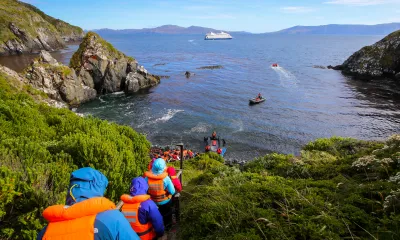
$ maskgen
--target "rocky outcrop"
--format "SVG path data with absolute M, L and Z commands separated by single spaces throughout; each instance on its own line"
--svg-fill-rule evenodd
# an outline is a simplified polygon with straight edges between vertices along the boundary
M 52 99 L 64 102 L 71 106 L 75 106 L 93 99 L 97 96 L 96 91 L 83 83 L 76 75 L 72 69 L 59 63 L 47 52 L 42 50 L 39 58 L 32 63 L 24 72 L 26 80 L 26 82 L 35 88 L 40 90 L 47 94 Z
M 387 78 L 398 79 L 400 71 L 400 31 L 396 31 L 386 37 L 378 42 L 370 46 L 367 46 L 358 51 L 351 56 L 341 65 L 335 67 L 335 69 L 341 70 L 345 74 L 353 76 L 360 79 Z
M 71 25 L 58 19 L 55 19 L 47 15 L 32 5 L 18 1 L 12 0 L 4 0 L 0 2 L 1 13 L 0 24 L 0 55 L 7 55 L 16 54 L 37 52 L 41 50 L 51 51 L 64 48 L 66 41 L 83 39 L 83 29 Z
M 221 65 L 212 65 L 210 66 L 205 66 L 197 68 L 198 69 L 202 70 L 207 69 L 213 70 L 216 69 L 221 69 L 224 67 Z
M 145 73 L 139 72 L 135 71 L 137 72 L 131 72 L 127 75 L 125 83 L 125 92 L 130 93 L 134 93 L 140 90 L 140 89 L 144 89 L 152 87 L 158 84 L 159 83 L 159 79 L 152 75 L 146 75 Z
M 32 88 L 27 87 L 26 83 L 30 82 L 23 76 L 15 71 L 8 68 L 0 65 L 0 74 L 2 77 L 6 77 L 7 81 L 9 81 L 13 88 L 17 89 L 21 92 L 26 92 L 30 94 L 32 94 L 32 96 L 35 100 L 46 103 L 50 106 L 58 108 L 67 108 L 68 106 L 65 102 L 61 101 L 54 100 L 42 95 L 39 91 L 36 91 Z
M 116 49 L 97 34 L 90 31 L 85 37 L 78 50 L 72 57 L 70 63 L 70 67 L 74 69 L 79 77 L 85 85 L 95 89 L 98 94 L 102 94 L 116 92 L 123 90 L 130 93 L 136 92 L 140 89 L 148 88 L 156 85 L 160 82 L 160 78 L 157 76 L 149 74 L 143 66 L 139 66 L 137 61 L 133 58 L 127 56 Z

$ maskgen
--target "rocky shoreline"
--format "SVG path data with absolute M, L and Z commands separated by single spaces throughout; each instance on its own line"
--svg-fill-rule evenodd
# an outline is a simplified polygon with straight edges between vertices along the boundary
M 335 66 L 328 66 L 327 69 L 340 70 L 345 75 L 353 76 L 354 78 L 363 80 L 378 79 L 392 79 L 400 82 L 400 31 L 395 31 L 373 45 L 364 47 L 349 57 L 343 64 Z
M 1 69 L 5 74 L 19 77 L 20 81 L 33 87 L 45 93 L 53 102 L 55 106 L 70 107 L 76 107 L 83 103 L 93 100 L 99 95 L 122 91 L 126 93 L 135 93 L 142 89 L 150 88 L 160 83 L 160 77 L 151 74 L 133 58 L 127 56 L 115 48 L 95 33 L 89 32 L 85 37 L 77 50 L 73 55 L 68 66 L 58 62 L 50 53 L 44 50 L 40 51 L 39 57 L 34 59 L 31 63 L 23 72 L 19 74 L 5 67 Z

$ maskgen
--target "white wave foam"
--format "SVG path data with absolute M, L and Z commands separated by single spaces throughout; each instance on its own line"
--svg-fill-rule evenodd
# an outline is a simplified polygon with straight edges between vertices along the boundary
M 271 67 L 278 75 L 280 79 L 281 83 L 282 86 L 286 88 L 297 88 L 298 81 L 295 75 L 293 74 L 289 71 L 282 67 L 278 66 L 279 67 Z
M 189 131 L 185 131 L 186 134 L 195 133 L 205 133 L 210 131 L 211 129 L 211 125 L 209 125 L 205 123 L 199 122 L 201 123 L 199 123 L 194 127 L 192 127 Z
M 124 91 L 118 91 L 120 92 L 115 92 L 111 94 L 113 95 L 119 95 L 124 94 Z
M 105 103 L 107 101 L 103 100 L 100 96 L 99 99 L 101 103 Z
M 162 116 L 162 117 L 155 120 L 155 122 L 166 122 L 175 116 L 177 113 L 185 111 L 184 110 L 168 109 L 168 112 Z
M 191 39 L 193 40 L 188 40 L 188 42 L 194 42 L 196 40 Z
M 233 122 L 232 127 L 236 130 L 233 132 L 240 132 L 244 130 L 244 124 L 242 120 L 233 120 L 232 124 Z
M 151 120 L 151 117 L 147 117 L 148 122 L 143 120 L 143 122 L 137 126 L 139 128 L 150 125 L 152 124 L 161 122 L 164 123 L 168 121 L 173 118 L 176 114 L 180 112 L 184 112 L 184 110 L 170 109 L 168 109 L 166 114 L 165 114 L 161 117 L 154 120 Z

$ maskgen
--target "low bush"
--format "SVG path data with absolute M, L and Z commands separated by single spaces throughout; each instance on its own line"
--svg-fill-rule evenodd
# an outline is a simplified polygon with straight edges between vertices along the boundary
M 101 171 L 110 180 L 106 196 L 116 202 L 122 194 L 126 192 L 129 187 L 130 179 L 143 173 L 147 166 L 150 144 L 143 135 L 139 134 L 129 127 L 119 125 L 91 117 L 83 118 L 66 109 L 56 109 L 34 100 L 42 98 L 41 92 L 35 91 L 28 87 L 18 85 L 15 80 L 4 74 L 0 74 L 0 217 L 0 239 L 35 239 L 38 231 L 44 226 L 45 222 L 41 215 L 43 210 L 50 205 L 64 203 L 69 182 L 69 177 L 72 171 L 82 167 L 90 166 Z

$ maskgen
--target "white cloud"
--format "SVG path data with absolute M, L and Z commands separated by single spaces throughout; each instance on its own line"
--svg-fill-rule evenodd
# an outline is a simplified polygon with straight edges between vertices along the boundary
M 303 13 L 314 12 L 315 10 L 314 8 L 298 6 L 291 6 L 287 7 L 282 7 L 281 10 L 282 12 L 287 13 Z
M 346 5 L 357 6 L 362 6 L 379 5 L 393 3 L 399 3 L 400 1 L 400 0 L 331 0 L 323 3 L 328 4 Z

